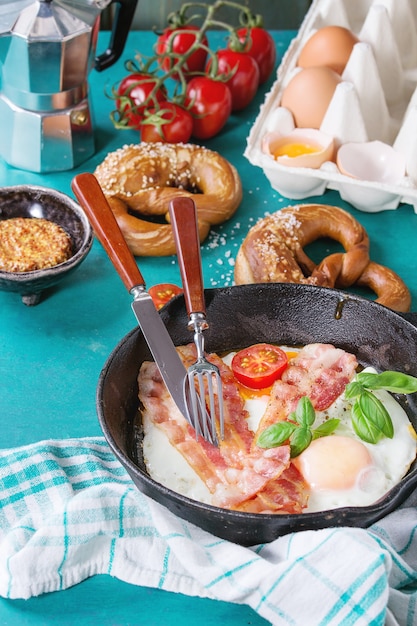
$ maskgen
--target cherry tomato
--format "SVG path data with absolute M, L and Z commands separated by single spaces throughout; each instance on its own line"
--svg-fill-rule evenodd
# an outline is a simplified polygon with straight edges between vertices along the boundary
M 147 142 L 184 143 L 188 142 L 191 136 L 193 128 L 193 117 L 189 112 L 175 103 L 166 102 L 161 105 L 160 110 L 152 109 L 146 112 L 141 128 L 141 137 L 142 141 Z
M 155 49 L 157 55 L 165 55 L 160 61 L 160 65 L 163 70 L 167 72 L 175 66 L 175 55 L 184 56 L 195 43 L 199 28 L 194 25 L 185 25 L 173 28 L 166 28 L 158 38 Z M 198 47 L 195 51 L 191 53 L 183 68 L 184 75 L 187 79 L 190 73 L 204 71 L 207 55 L 207 51 L 205 47 Z M 205 35 L 201 43 L 208 48 L 208 41 Z M 178 74 L 173 74 L 173 78 L 178 79 Z
M 232 97 L 232 111 L 238 111 L 244 109 L 253 99 L 257 91 L 259 84 L 259 68 L 255 60 L 250 56 L 242 52 L 237 52 L 227 49 L 217 51 L 218 68 L 217 73 L 226 75 L 233 73 L 226 83 L 230 89 Z M 211 62 L 209 62 L 206 70 L 210 72 Z
M 260 27 L 253 27 L 251 28 L 242 28 L 237 30 L 238 37 L 241 42 L 245 42 L 247 37 L 247 33 L 249 29 L 250 36 L 244 52 L 251 56 L 257 63 L 260 71 L 259 84 L 263 84 L 269 77 L 274 69 L 276 58 L 276 49 L 274 40 L 268 31 Z
M 280 348 L 271 344 L 262 343 L 253 345 L 236 353 L 232 360 L 231 368 L 236 379 L 242 384 L 250 388 L 257 389 L 265 388 L 270 386 L 282 375 L 288 364 L 288 358 L 286 353 Z
M 122 116 L 126 121 L 128 126 L 135 129 L 139 129 L 141 125 L 145 109 L 152 107 L 158 102 L 163 102 L 166 98 L 166 91 L 164 87 L 157 88 L 153 94 L 157 81 L 154 77 L 140 73 L 133 73 L 123 78 L 118 87 L 117 92 L 119 97 L 116 101 L 116 105 Z M 146 102 L 149 98 L 149 102 Z
M 194 118 L 193 129 L 193 136 L 198 139 L 207 139 L 212 137 L 219 133 L 226 123 L 231 114 L 232 106 L 232 99 L 231 92 L 228 86 L 224 83 L 217 81 L 205 76 L 192 78 L 187 85 L 186 94 L 186 105 L 190 107 L 190 111 Z
M 152 286 L 148 290 L 148 292 L 154 302 L 155 306 L 158 310 L 160 309 L 175 296 L 182 293 L 182 289 L 174 284 L 167 283 L 163 283 Z

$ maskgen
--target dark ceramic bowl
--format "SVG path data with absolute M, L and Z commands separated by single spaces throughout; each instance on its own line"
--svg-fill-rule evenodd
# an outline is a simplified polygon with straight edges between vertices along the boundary
M 417 314 L 409 314 L 409 319 L 373 302 L 335 290 L 295 284 L 269 284 L 240 286 L 206 291 L 207 315 L 210 327 L 205 333 L 207 351 L 228 351 L 259 342 L 269 342 L 296 345 L 318 342 L 330 343 L 354 353 L 362 365 L 372 365 L 379 370 L 398 370 L 417 376 L 417 339 Z M 398 507 L 417 486 L 417 462 L 413 463 L 407 475 L 381 500 L 372 506 L 340 508 L 323 512 L 298 515 L 251 514 L 222 509 L 197 502 L 172 491 L 153 480 L 146 471 L 141 447 L 142 435 L 141 415 L 138 406 L 137 374 L 142 361 L 152 359 L 140 329 L 135 329 L 124 338 L 111 354 L 100 376 L 97 393 L 97 411 L 102 430 L 113 452 L 129 473 L 138 489 L 165 506 L 179 516 L 222 538 L 245 545 L 269 542 L 288 532 L 337 526 L 366 527 Z M 183 297 L 179 296 L 160 311 L 176 346 L 190 342 L 190 334 L 186 327 L 187 319 Z M 417 394 L 398 398 L 417 430 Z
M 35 305 L 40 301 L 42 292 L 56 284 L 75 270 L 83 261 L 90 251 L 93 241 L 93 232 L 85 214 L 78 204 L 67 195 L 49 188 L 28 185 L 0 188 L 0 220 L 21 217 L 29 218 L 33 217 L 47 219 L 61 226 L 69 235 L 72 241 L 72 256 L 63 263 L 46 269 L 20 273 L 0 271 L 0 289 L 4 291 L 16 292 L 22 295 L 22 301 L 27 305 Z

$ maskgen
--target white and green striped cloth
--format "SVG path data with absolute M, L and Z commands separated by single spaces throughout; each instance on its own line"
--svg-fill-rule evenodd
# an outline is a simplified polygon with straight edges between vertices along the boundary
M 108 574 L 133 584 L 248 605 L 274 625 L 398 625 L 409 626 L 417 624 L 417 511 L 411 497 L 406 505 L 368 530 L 345 528 L 307 531 L 284 536 L 269 544 L 246 548 L 219 539 L 180 519 L 138 491 L 125 471 L 112 454 L 103 437 L 43 442 L 0 452 L 0 595 L 6 598 L 25 598 L 64 589 L 96 574 Z

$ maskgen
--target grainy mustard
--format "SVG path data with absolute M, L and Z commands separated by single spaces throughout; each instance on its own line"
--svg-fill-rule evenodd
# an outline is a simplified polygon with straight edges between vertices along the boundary
M 25 218 L 19 217 L 0 221 L 0 270 L 11 272 L 25 272 L 48 268 L 52 267 L 70 258 L 72 254 L 71 238 L 62 227 L 55 223 L 42 218 Z

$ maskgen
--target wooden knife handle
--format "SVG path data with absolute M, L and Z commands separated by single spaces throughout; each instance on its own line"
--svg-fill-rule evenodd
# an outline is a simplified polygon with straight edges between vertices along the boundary
M 129 293 L 135 286 L 144 286 L 145 282 L 134 257 L 127 245 L 123 235 L 106 198 L 96 177 L 90 173 L 83 173 L 74 177 L 71 184 L 74 193 L 88 217 L 97 237 L 103 246 Z
M 205 304 L 202 269 L 200 245 L 197 221 L 197 215 L 194 201 L 188 197 L 179 197 L 171 200 L 169 204 L 169 211 L 174 237 L 183 285 L 185 302 L 188 314 L 201 312 L 205 315 L 206 309 Z

